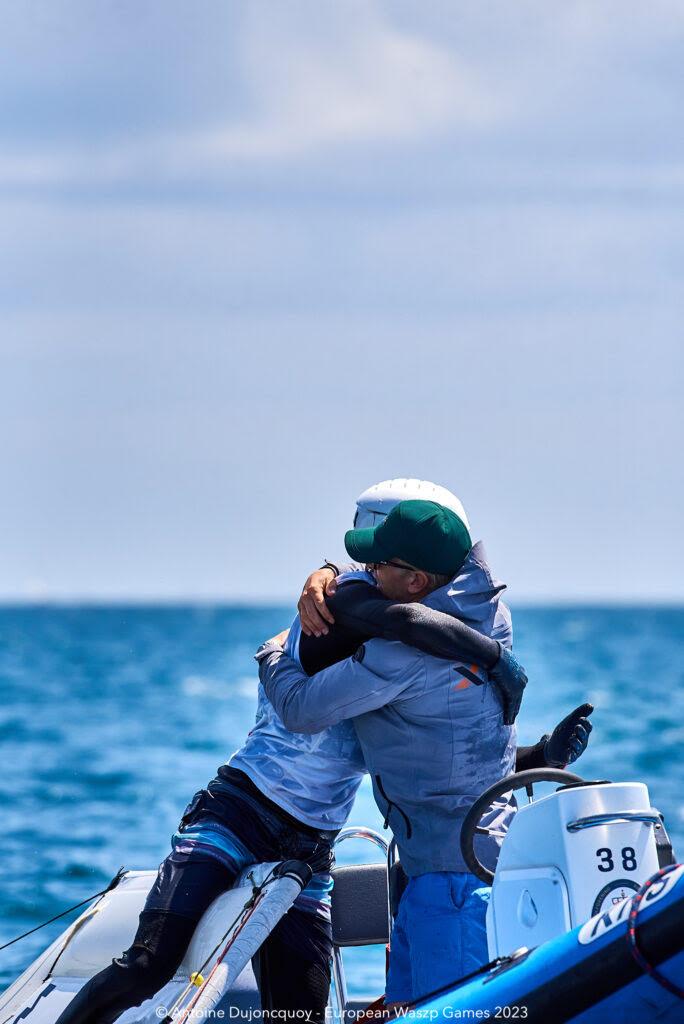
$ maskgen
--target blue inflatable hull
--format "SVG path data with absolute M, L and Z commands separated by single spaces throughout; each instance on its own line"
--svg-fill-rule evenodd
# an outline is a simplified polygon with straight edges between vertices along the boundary
M 419 1002 L 412 1013 L 422 1021 L 497 1020 L 525 1020 L 538 1024 L 560 1024 L 569 1020 L 578 1024 L 643 1024 L 648 1021 L 684 1023 L 684 1000 L 658 983 L 635 959 L 628 941 L 628 918 L 632 901 L 627 900 L 569 933 L 469 981 Z M 641 902 L 636 921 L 636 940 L 649 965 L 678 987 L 684 989 L 684 864 L 653 884 Z

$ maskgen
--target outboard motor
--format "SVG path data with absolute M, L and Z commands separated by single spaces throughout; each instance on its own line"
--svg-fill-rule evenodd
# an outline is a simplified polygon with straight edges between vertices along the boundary
M 463 854 L 470 870 L 493 887 L 487 915 L 489 958 L 504 956 L 521 947 L 533 948 L 566 932 L 635 893 L 659 867 L 656 833 L 664 830 L 659 812 L 651 807 L 647 787 L 641 783 L 587 782 L 568 772 L 552 769 L 531 769 L 506 778 L 485 792 L 474 804 L 464 822 L 461 842 Z M 530 802 L 517 810 L 505 835 L 479 826 L 480 820 L 494 800 L 526 788 Z M 499 834 L 503 839 L 495 874 L 481 864 L 472 847 L 476 834 Z M 544 781 L 560 783 L 556 792 L 533 801 L 533 784 Z

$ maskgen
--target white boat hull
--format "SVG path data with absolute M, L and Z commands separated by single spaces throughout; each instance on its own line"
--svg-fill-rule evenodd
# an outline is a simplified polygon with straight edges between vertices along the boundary
M 30 1020 L 30 1024 L 52 1024 L 87 980 L 107 966 L 129 946 L 136 930 L 139 915 L 156 875 L 155 871 L 130 871 L 125 874 L 117 886 L 81 915 L 0 997 L 0 1024 Z M 252 882 L 243 876 L 233 889 L 219 896 L 209 908 L 200 922 L 178 971 L 172 980 L 151 999 L 127 1011 L 119 1019 L 120 1024 L 157 1024 L 177 997 L 223 936 L 228 926 L 237 916 L 252 892 Z M 255 977 L 248 962 L 228 992 L 230 1004 L 245 1009 L 259 1007 Z M 259 874 L 273 865 L 260 865 L 250 870 L 259 882 Z

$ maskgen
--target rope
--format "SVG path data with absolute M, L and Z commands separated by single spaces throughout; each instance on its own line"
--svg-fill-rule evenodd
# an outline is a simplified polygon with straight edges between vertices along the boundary
M 626 937 L 629 949 L 633 957 L 642 970 L 656 982 L 672 994 L 684 1000 L 684 990 L 668 979 L 648 961 L 638 946 L 637 937 L 637 916 L 640 909 L 641 903 L 653 884 L 682 865 L 678 864 L 670 864 L 654 873 L 641 887 L 632 899 L 630 912 L 627 923 Z
M 104 895 L 116 887 L 125 873 L 124 867 L 122 866 L 106 888 L 58 914 L 46 921 L 17 936 L 0 947 L 0 951 L 4 950 L 15 943 L 67 915 L 83 906 Z

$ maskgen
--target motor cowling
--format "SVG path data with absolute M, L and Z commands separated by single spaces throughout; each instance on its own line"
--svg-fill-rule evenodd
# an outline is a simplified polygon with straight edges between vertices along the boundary
M 519 808 L 510 825 L 498 859 L 487 916 L 489 957 L 503 956 L 520 947 L 532 948 L 568 931 L 638 891 L 640 885 L 659 868 L 655 831 L 661 827 L 659 814 L 651 805 L 647 787 L 641 783 L 601 783 L 564 786 L 554 793 Z

